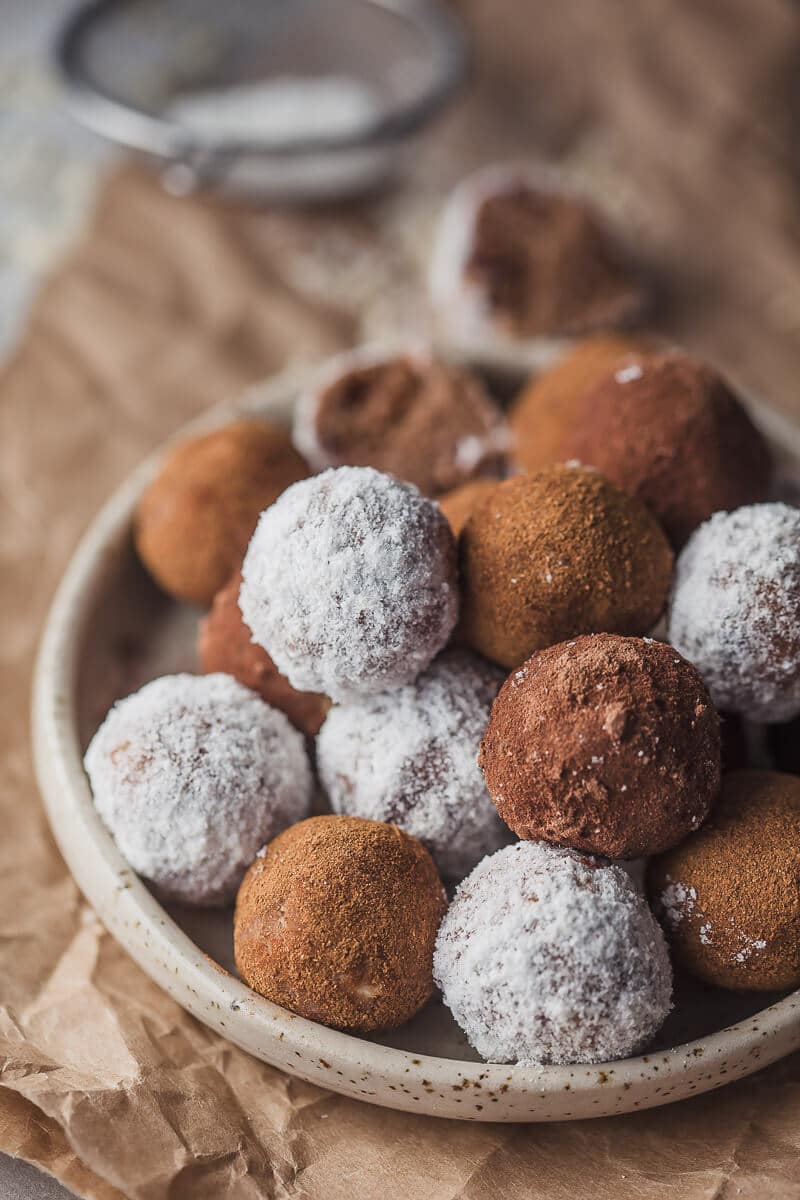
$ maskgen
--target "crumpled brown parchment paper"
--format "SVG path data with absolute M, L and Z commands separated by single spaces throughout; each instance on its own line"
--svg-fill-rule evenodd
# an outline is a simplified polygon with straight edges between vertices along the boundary
M 637 224 L 672 297 L 664 327 L 726 365 L 742 381 L 800 417 L 800 249 L 793 127 L 785 109 L 800 50 L 799 18 L 781 1 L 644 0 L 638 5 L 524 5 L 505 0 L 468 5 L 479 34 L 479 62 L 471 93 L 417 162 L 406 190 L 341 213 L 254 213 L 199 200 L 170 200 L 142 171 L 124 170 L 105 184 L 91 230 L 39 297 L 21 345 L 0 372 L 0 781 L 0 1148 L 37 1163 L 79 1194 L 97 1200 L 307 1197 L 311 1200 L 501 1200 L 783 1198 L 800 1197 L 800 1055 L 730 1088 L 682 1104 L 612 1119 L 527 1127 L 460 1124 L 395 1113 L 334 1096 L 258 1063 L 197 1023 L 159 991 L 102 929 L 79 895 L 49 836 L 32 777 L 26 713 L 32 657 L 52 590 L 83 527 L 108 493 L 155 443 L 188 417 L 282 367 L 382 331 L 425 330 L 419 284 L 435 196 L 465 168 L 492 157 L 529 152 L 563 160 L 581 171 Z

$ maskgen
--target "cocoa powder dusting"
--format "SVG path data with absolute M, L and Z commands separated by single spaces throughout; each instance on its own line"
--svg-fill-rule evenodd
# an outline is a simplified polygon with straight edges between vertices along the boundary
M 349 816 L 320 816 L 298 823 L 273 840 L 251 866 L 240 888 L 235 912 L 234 943 L 237 967 L 244 981 L 264 996 L 304 1017 L 338 1028 L 364 1032 L 395 1028 L 409 1020 L 433 994 L 432 962 L 435 937 L 446 907 L 444 890 L 432 860 L 422 844 L 393 826 Z
M 674 558 L 663 532 L 647 510 L 593 470 L 556 465 L 528 476 L 518 476 L 499 484 L 487 498 L 479 500 L 460 537 L 460 557 L 463 582 L 462 630 L 471 645 L 486 657 L 511 669 L 536 650 L 587 632 L 645 633 L 653 627 L 664 607 Z
M 479 757 L 489 792 L 503 818 L 522 839 L 544 840 L 614 858 L 632 858 L 651 855 L 676 844 L 704 820 L 718 792 L 720 777 L 720 722 L 697 671 L 664 642 L 602 634 L 579 638 L 538 652 L 509 676 L 494 705 Z
M 328 698 L 317 693 L 297 691 L 279 671 L 266 651 L 252 640 L 252 635 L 241 615 L 238 599 L 242 576 L 238 570 L 231 580 L 215 597 L 210 611 L 200 622 L 198 632 L 198 657 L 202 672 L 206 674 L 221 672 L 231 675 L 247 687 L 261 695 L 268 704 L 284 712 L 295 727 L 311 737 L 317 733 L 330 706 Z
M 472 252 L 466 265 L 466 276 L 482 288 L 495 318 L 501 320 L 515 336 L 558 335 L 579 336 L 596 330 L 628 324 L 641 316 L 650 297 L 594 213 L 581 200 L 567 194 L 534 189 L 522 184 L 486 197 L 476 215 Z
M 584 393 L 574 412 L 571 431 L 563 442 L 564 455 L 595 466 L 622 489 L 638 497 L 657 516 L 676 548 L 683 545 L 695 528 L 717 511 L 732 509 L 767 498 L 772 468 L 770 451 L 741 403 L 716 371 L 675 350 L 651 355 L 638 355 L 628 363 L 620 363 Z
M 800 984 L 800 780 L 791 775 L 767 771 L 736 771 L 724 777 L 721 796 L 707 824 L 675 849 L 649 864 L 648 890 L 671 943 L 676 963 L 709 983 L 733 989 L 773 990 L 793 988 Z

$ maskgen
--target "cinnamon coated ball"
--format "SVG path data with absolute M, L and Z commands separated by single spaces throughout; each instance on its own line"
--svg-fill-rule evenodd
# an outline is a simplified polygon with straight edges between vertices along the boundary
M 622 489 L 640 499 L 656 515 L 676 548 L 682 546 L 696 527 L 716 512 L 766 499 L 772 471 L 770 451 L 737 396 L 714 370 L 675 350 L 652 355 L 639 355 L 619 365 L 585 393 L 576 408 L 571 434 L 564 440 L 565 457 L 594 465 Z
M 344 465 L 370 466 L 415 484 L 425 496 L 438 496 L 475 477 L 502 474 L 509 435 L 504 417 L 477 375 L 421 352 L 390 355 L 360 351 L 337 358 L 319 384 L 303 397 L 296 408 L 293 436 L 296 447 L 316 470 Z
M 678 847 L 653 861 L 649 867 L 649 891 L 656 911 L 668 934 L 676 964 L 707 982 L 730 989 L 777 990 L 800 986 L 800 778 L 771 771 L 736 771 L 723 778 L 722 793 L 707 824 Z
M 549 369 L 530 380 L 515 401 L 509 415 L 512 438 L 512 460 L 523 470 L 532 471 L 567 459 L 571 456 L 566 449 L 567 439 L 574 429 L 577 413 L 584 395 L 621 360 L 644 351 L 649 346 L 646 339 L 620 333 L 604 333 L 582 340 Z
M 241 420 L 185 442 L 170 454 L 140 499 L 135 521 L 135 542 L 142 561 L 160 586 L 177 599 L 207 607 L 238 567 L 261 512 L 272 504 L 285 488 L 308 475 L 308 467 L 293 448 L 287 433 L 259 420 Z
M 355 817 L 328 815 L 304 820 L 273 840 L 255 860 L 241 885 L 233 923 L 236 965 L 243 979 L 260 994 L 300 1015 L 332 1027 L 363 1032 L 394 1028 L 411 1019 L 433 994 L 432 960 L 436 934 L 446 907 L 444 889 L 429 854 L 417 840 L 393 826 Z
M 315 693 L 297 691 L 279 671 L 265 650 L 252 641 L 252 635 L 241 614 L 238 599 L 242 576 L 238 570 L 228 584 L 218 592 L 208 613 L 200 622 L 198 634 L 198 654 L 201 670 L 206 674 L 224 671 L 258 694 L 271 706 L 284 712 L 296 728 L 312 737 L 317 733 L 331 704 L 325 696 Z
M 497 486 L 489 496 L 478 502 L 460 537 L 460 554 L 463 585 L 462 629 L 469 643 L 484 656 L 508 668 L 516 667 L 535 651 L 582 633 L 602 631 L 639 635 L 651 629 L 663 611 L 674 560 L 668 542 L 654 518 L 637 500 L 626 495 L 594 470 L 555 465 L 532 475 L 517 476 Z
M 479 757 L 490 795 L 504 820 L 523 839 L 550 841 L 612 858 L 646 857 L 675 845 L 705 820 L 720 786 L 720 721 L 698 672 L 666 643 L 599 633 L 541 650 L 508 677 L 493 707 Z

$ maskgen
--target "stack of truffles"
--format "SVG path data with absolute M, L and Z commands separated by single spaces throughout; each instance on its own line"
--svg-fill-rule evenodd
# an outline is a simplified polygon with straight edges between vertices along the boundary
M 770 500 L 771 454 L 735 394 L 718 374 L 683 353 L 616 332 L 588 338 L 525 386 L 507 417 L 477 376 L 417 350 L 401 355 L 359 354 L 335 361 L 299 405 L 292 437 L 253 418 L 188 441 L 168 458 L 140 501 L 135 534 L 141 561 L 164 589 L 179 600 L 207 606 L 198 631 L 200 674 L 162 677 L 115 705 L 87 748 L 86 763 L 98 811 L 129 863 L 166 899 L 201 905 L 235 903 L 236 968 L 251 988 L 300 1015 L 343 1030 L 389 1030 L 411 1019 L 438 990 L 470 1042 L 488 1062 L 589 1063 L 624 1057 L 649 1044 L 672 1007 L 673 965 L 714 986 L 772 991 L 800 985 L 800 778 L 774 770 L 747 769 L 739 723 L 776 725 L 800 715 L 800 510 Z M 500 239 L 503 210 L 486 218 L 484 259 Z M 318 784 L 330 812 L 309 817 Z M 627 863 L 647 859 L 645 888 Z

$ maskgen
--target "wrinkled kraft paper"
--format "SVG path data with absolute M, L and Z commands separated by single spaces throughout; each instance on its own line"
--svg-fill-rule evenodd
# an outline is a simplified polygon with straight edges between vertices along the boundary
M 25 712 L 36 639 L 65 559 L 94 510 L 146 451 L 188 417 L 289 363 L 315 358 L 377 331 L 420 330 L 420 278 L 434 197 L 466 167 L 494 155 L 531 150 L 577 164 L 642 229 L 675 300 L 665 329 L 729 364 L 738 377 L 796 414 L 800 360 L 798 220 L 784 84 L 796 67 L 800 30 L 790 8 L 776 1 L 678 4 L 538 6 L 536 36 L 512 36 L 524 6 L 501 0 L 473 13 L 485 25 L 473 93 L 441 127 L 440 140 L 419 157 L 410 186 L 354 212 L 296 214 L 247 212 L 209 202 L 170 199 L 140 170 L 123 170 L 104 184 L 88 235 L 41 293 L 21 344 L 0 373 L 0 586 L 2 610 L 0 713 L 0 1148 L 39 1164 L 81 1195 L 98 1199 L 308 1197 L 312 1200 L 507 1200 L 776 1198 L 800 1197 L 800 1055 L 786 1060 L 747 1081 L 682 1104 L 614 1119 L 527 1127 L 461 1124 L 398 1114 L 337 1097 L 258 1063 L 193 1020 L 157 989 L 109 937 L 83 902 L 51 840 L 33 782 Z M 511 83 L 527 74 L 539 100 L 526 110 Z M 554 67 L 578 54 L 586 69 L 570 74 Z M 720 203 L 723 184 L 737 203 Z

